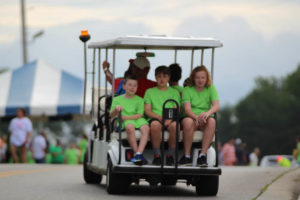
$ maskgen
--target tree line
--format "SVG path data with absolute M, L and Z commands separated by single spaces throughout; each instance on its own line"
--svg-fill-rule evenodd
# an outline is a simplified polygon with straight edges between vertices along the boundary
M 259 147 L 262 155 L 275 154 L 292 154 L 292 151 L 296 144 L 296 136 L 300 135 L 300 64 L 294 72 L 282 78 L 268 77 L 270 78 L 259 77 L 255 79 L 255 87 L 247 96 L 242 99 L 234 106 L 226 106 L 219 111 L 218 120 L 218 128 L 221 142 L 224 143 L 230 138 L 241 138 L 247 145 L 247 150 L 252 151 L 254 147 Z

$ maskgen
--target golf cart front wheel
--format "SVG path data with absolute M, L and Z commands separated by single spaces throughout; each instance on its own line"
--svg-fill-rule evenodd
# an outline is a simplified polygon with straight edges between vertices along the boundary
M 201 176 L 201 177 L 196 184 L 196 191 L 197 195 L 202 196 L 216 196 L 218 192 L 219 184 L 219 176 Z
M 87 151 L 84 156 L 83 169 L 83 173 L 84 179 L 87 184 L 95 184 L 100 183 L 102 179 L 102 175 L 97 174 L 89 170 L 87 166 L 88 158 L 88 156 Z
M 123 174 L 117 174 L 112 172 L 112 163 L 110 159 L 108 161 L 107 167 L 106 182 L 107 192 L 110 194 L 121 194 L 126 193 L 127 190 L 130 184 L 130 180 L 128 176 Z

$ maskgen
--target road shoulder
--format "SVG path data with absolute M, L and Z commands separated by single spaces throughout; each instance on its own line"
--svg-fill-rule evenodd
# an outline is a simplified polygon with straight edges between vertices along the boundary
M 257 198 L 259 200 L 283 200 L 281 199 L 290 200 L 297 200 L 299 196 L 300 192 L 300 167 L 293 169 L 286 173 L 271 184 L 269 186 L 262 194 L 262 195 Z

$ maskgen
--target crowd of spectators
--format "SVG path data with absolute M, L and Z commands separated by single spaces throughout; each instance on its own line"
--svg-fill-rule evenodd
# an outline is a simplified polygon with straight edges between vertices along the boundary
M 253 152 L 249 153 L 246 149 L 246 143 L 243 143 L 241 139 L 239 138 L 230 138 L 227 142 L 223 144 L 223 147 L 220 142 L 218 145 L 219 153 L 219 161 L 220 165 L 231 166 L 258 166 L 259 162 L 259 157 L 260 151 L 258 147 L 254 148 Z
M 45 164 L 43 163 L 52 164 L 67 164 L 74 165 L 78 164 L 83 163 L 85 153 L 87 148 L 88 141 L 87 137 L 84 133 L 79 142 L 72 141 L 64 148 L 61 143 L 57 138 L 55 144 L 50 144 L 47 139 L 47 136 L 45 132 L 41 132 L 31 139 L 26 146 L 26 156 L 25 160 L 21 158 L 21 154 L 20 149 L 16 151 L 17 158 L 16 160 L 12 157 L 11 148 L 11 144 L 7 139 L 7 135 L 0 135 L 0 163 L 30 163 Z

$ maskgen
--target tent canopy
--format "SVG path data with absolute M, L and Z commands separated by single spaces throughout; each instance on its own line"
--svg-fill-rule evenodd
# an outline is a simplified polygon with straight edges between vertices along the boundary
M 0 74 L 0 116 L 11 116 L 16 114 L 16 109 L 22 107 L 26 109 L 29 115 L 50 115 L 48 116 L 71 114 L 80 114 L 82 110 L 83 90 L 84 84 L 82 80 L 62 70 L 50 66 L 40 60 L 38 60 L 27 64 L 19 68 Z

